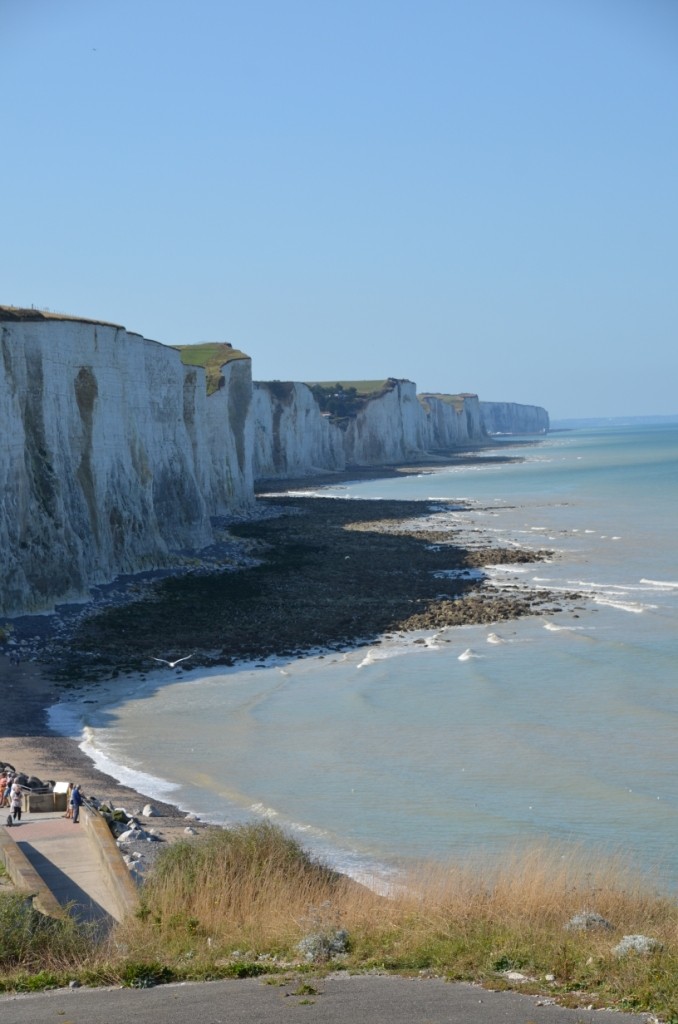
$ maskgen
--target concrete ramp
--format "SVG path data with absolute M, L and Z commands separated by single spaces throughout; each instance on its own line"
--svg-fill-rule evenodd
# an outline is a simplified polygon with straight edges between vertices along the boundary
M 76 823 L 57 811 L 26 816 L 10 828 L 3 826 L 0 847 L 10 876 L 18 887 L 35 895 L 36 906 L 44 912 L 54 913 L 54 904 L 49 901 L 50 894 L 61 909 L 67 907 L 78 920 L 96 923 L 104 928 L 121 919 L 136 905 L 136 889 L 107 825 L 96 813 L 82 807 L 80 823 Z

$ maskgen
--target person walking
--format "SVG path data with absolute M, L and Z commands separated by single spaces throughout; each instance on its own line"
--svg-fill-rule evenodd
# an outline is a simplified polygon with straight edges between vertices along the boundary
M 22 812 L 22 794 L 21 787 L 15 783 L 12 787 L 10 799 L 10 803 L 11 811 L 14 822 L 20 821 Z
M 2 806 L 6 807 L 10 807 L 11 793 L 12 785 L 14 781 L 14 774 L 10 771 L 5 772 L 6 779 L 6 783 L 3 795 L 3 801 Z
M 76 784 L 73 788 L 71 795 L 70 803 L 72 807 L 72 819 L 73 823 L 79 823 L 79 814 L 82 801 L 82 796 L 79 785 Z

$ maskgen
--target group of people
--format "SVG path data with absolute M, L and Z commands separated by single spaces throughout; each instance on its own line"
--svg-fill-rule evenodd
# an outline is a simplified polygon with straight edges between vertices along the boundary
M 79 811 L 83 801 L 82 793 L 78 784 L 69 787 L 68 798 L 68 805 L 65 817 L 72 819 L 73 823 L 79 823 Z
M 23 801 L 23 791 L 16 774 L 10 768 L 0 772 L 0 808 L 9 808 L 12 821 L 16 822 L 21 820 Z M 79 823 L 79 815 L 83 800 L 83 796 L 79 784 L 77 784 L 69 787 L 67 800 L 68 804 L 65 817 L 72 819 L 73 823 Z
M 5 807 L 10 808 L 10 815 L 13 821 L 20 821 L 21 817 L 23 802 L 23 793 L 20 784 L 18 783 L 16 774 L 10 770 L 5 770 L 0 775 L 0 807 Z

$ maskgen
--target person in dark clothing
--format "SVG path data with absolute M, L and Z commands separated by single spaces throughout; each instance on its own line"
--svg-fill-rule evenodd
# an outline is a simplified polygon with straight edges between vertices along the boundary
M 72 807 L 72 819 L 73 823 L 79 823 L 79 814 L 82 801 L 82 796 L 79 785 L 74 785 L 71 795 L 70 803 Z

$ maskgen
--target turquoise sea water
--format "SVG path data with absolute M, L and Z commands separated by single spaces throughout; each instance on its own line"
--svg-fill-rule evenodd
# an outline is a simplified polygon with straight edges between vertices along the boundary
M 669 885 L 678 887 L 678 796 L 676 786 L 678 723 L 678 549 L 675 524 L 678 493 L 678 424 L 559 432 L 528 448 L 503 444 L 502 453 L 520 456 L 521 462 L 442 469 L 400 479 L 362 482 L 329 490 L 340 500 L 375 498 L 466 499 L 470 511 L 439 511 L 439 521 L 474 543 L 489 535 L 498 543 L 555 550 L 549 562 L 488 569 L 490 579 L 514 587 L 575 591 L 584 597 L 560 613 L 491 626 L 458 627 L 437 633 L 390 637 L 368 648 L 254 667 L 132 679 L 122 701 L 119 688 L 86 694 L 97 703 L 60 705 L 53 713 L 54 725 L 82 736 L 83 747 L 108 773 L 219 823 L 265 815 L 298 832 L 308 845 L 355 875 L 383 874 L 412 859 L 451 860 L 549 839 L 627 853 L 641 865 L 658 865 Z

